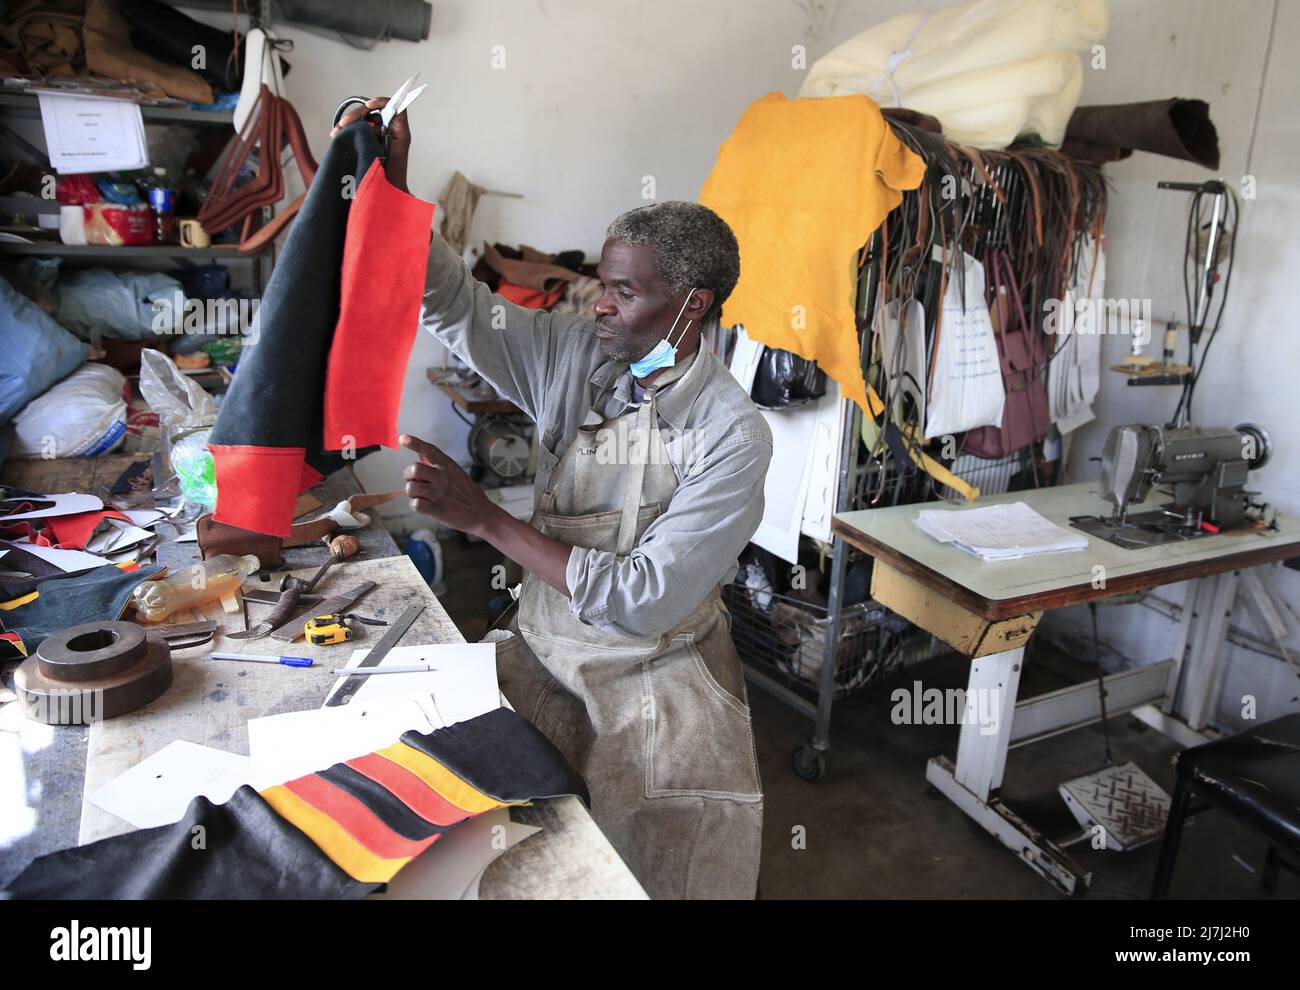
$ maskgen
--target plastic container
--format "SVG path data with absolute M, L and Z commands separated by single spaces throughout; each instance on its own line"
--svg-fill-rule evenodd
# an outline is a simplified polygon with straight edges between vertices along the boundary
M 148 180 L 145 186 L 146 197 L 153 215 L 154 229 L 154 243 L 172 244 L 177 242 L 175 213 L 176 191 L 168 180 L 165 168 L 156 167 L 152 178 Z
M 256 556 L 221 554 L 184 569 L 161 580 L 144 582 L 133 592 L 133 602 L 141 621 L 152 623 L 162 622 L 175 612 L 209 603 L 235 591 L 242 585 L 244 579 L 258 570 L 261 564 Z

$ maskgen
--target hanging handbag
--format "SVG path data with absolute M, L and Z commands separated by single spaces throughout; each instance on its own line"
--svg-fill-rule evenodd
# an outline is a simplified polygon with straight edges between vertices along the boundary
M 751 391 L 751 398 L 758 407 L 769 409 L 793 408 L 812 402 L 826 395 L 826 376 L 815 362 L 784 350 L 766 347 L 760 360 Z
M 1001 458 L 1017 452 L 1045 435 L 1051 427 L 1050 408 L 1045 387 L 1046 343 L 1040 329 L 1029 325 L 1010 257 L 1004 250 L 989 250 L 986 261 L 991 277 L 992 296 L 989 307 L 998 347 L 1006 398 L 1001 425 L 981 427 L 967 432 L 963 450 L 982 458 Z

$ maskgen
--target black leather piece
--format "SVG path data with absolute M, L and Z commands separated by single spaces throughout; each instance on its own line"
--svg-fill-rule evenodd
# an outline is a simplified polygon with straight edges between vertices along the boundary
M 1300 849 L 1300 713 L 1276 719 L 1236 735 L 1187 750 L 1178 756 L 1178 775 L 1191 781 L 1197 793 L 1232 814 L 1258 827 L 1275 841 Z
M 390 829 L 408 840 L 421 841 L 432 835 L 448 831 L 446 827 L 434 825 L 417 815 L 384 787 L 345 764 L 337 764 L 316 774 L 363 804 Z
M 803 358 L 788 351 L 768 347 L 760 358 L 751 392 L 752 400 L 761 408 L 777 409 L 802 406 L 824 396 L 826 389 L 825 375 L 814 361 Z
M 211 444 L 306 449 L 306 462 L 324 476 L 350 463 L 340 452 L 323 452 L 323 399 L 326 363 L 339 313 L 344 242 L 353 195 L 382 149 L 373 129 L 362 120 L 348 125 L 330 143 L 277 261 L 258 313 L 258 344 L 244 349 L 237 372 L 229 388 L 210 437 Z M 363 448 L 355 452 L 358 458 L 376 448 Z
M 1066 127 L 1064 150 L 1069 153 L 1073 141 L 1095 147 L 1127 150 L 1136 149 L 1196 163 L 1210 169 L 1219 169 L 1220 153 L 1217 131 L 1209 116 L 1209 105 L 1203 100 L 1173 98 L 1132 104 L 1076 107 Z
M 540 731 L 524 718 L 503 706 L 478 717 L 425 734 L 409 731 L 401 737 L 406 744 L 436 759 L 452 772 L 485 794 L 505 803 L 574 794 L 590 807 L 590 798 L 584 779 L 568 765 L 560 753 Z
M 132 832 L 38 858 L 12 882 L 7 892 L 11 897 L 27 899 L 73 898 L 80 899 L 356 899 L 379 889 L 383 885 L 352 880 L 298 830 L 282 818 L 251 787 L 241 786 L 224 805 L 214 805 L 203 797 L 193 799 L 184 818 L 176 824 Z

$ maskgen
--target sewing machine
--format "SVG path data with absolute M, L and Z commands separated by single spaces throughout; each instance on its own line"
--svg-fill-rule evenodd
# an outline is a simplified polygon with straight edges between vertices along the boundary
M 1103 449 L 1099 495 L 1114 507 L 1110 515 L 1071 517 L 1071 525 L 1123 547 L 1145 547 L 1257 526 L 1264 504 L 1253 502 L 1245 488 L 1249 471 L 1265 465 L 1273 448 L 1267 431 L 1247 423 L 1232 429 L 1194 426 L 1172 427 L 1139 424 L 1114 427 Z M 1142 503 L 1155 485 L 1171 486 L 1172 501 L 1164 508 L 1130 515 L 1129 506 Z

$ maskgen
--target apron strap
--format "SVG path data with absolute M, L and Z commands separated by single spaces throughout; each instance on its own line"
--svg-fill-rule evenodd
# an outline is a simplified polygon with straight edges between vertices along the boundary
M 629 554 L 635 542 L 637 521 L 641 504 L 646 462 L 649 458 L 653 431 L 657 432 L 656 396 L 661 387 L 682 377 L 700 356 L 701 345 L 691 359 L 664 372 L 655 383 L 645 390 L 636 418 L 634 430 L 628 448 L 630 461 L 625 483 L 624 498 L 616 551 L 620 557 Z
M 617 542 L 617 555 L 622 556 L 629 554 L 634 544 L 643 487 L 646 462 L 649 456 L 650 438 L 650 429 L 655 413 L 655 388 L 646 391 L 637 413 L 634 430 L 628 446 L 629 466 L 625 481 L 624 498 Z

